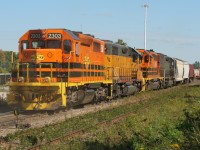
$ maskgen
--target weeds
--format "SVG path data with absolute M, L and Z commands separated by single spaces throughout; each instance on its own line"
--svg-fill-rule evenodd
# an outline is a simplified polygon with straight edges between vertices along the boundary
M 84 116 L 67 119 L 62 123 L 46 126 L 40 129 L 29 129 L 15 133 L 14 135 L 9 135 L 6 137 L 8 141 L 20 140 L 21 148 L 27 147 L 33 145 L 54 139 L 54 138 L 59 137 L 71 132 L 89 127 L 90 127 L 90 132 L 86 132 L 80 136 L 68 139 L 69 138 L 62 139 L 61 143 L 57 145 L 45 145 L 43 149 L 101 149 L 146 149 L 194 149 L 198 149 L 200 134 L 199 135 L 200 127 L 200 120 L 199 118 L 200 114 L 199 105 L 200 89 L 197 87 L 184 88 L 186 87 L 177 87 L 176 89 L 164 90 L 159 92 L 155 91 L 139 94 L 136 95 L 135 99 L 139 99 L 141 101 L 136 104 L 131 102 L 130 98 L 124 99 L 124 105 L 120 105 L 119 107 L 88 114 Z M 106 126 L 95 126 L 98 122 L 110 120 L 115 117 L 129 112 L 134 112 L 134 115 L 130 116 L 118 123 Z

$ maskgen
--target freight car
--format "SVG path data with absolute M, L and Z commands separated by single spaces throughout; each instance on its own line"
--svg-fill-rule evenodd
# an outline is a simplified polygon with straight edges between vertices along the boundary
M 174 58 L 175 62 L 175 81 L 178 85 L 178 83 L 183 83 L 184 79 L 183 77 L 184 75 L 184 61 L 181 60 L 177 58 Z
M 194 69 L 195 78 L 198 79 L 200 79 L 200 69 Z
M 10 84 L 10 88 L 11 92 L 8 96 L 8 102 L 13 108 L 17 108 L 25 110 L 54 110 L 63 107 L 81 105 L 92 102 L 97 102 L 106 99 L 110 99 L 125 95 L 131 95 L 142 88 L 143 80 L 139 65 L 139 53 L 132 48 L 129 47 L 98 39 L 91 35 L 87 35 L 80 32 L 75 32 L 65 29 L 43 29 L 41 30 L 29 30 L 19 39 L 19 62 L 12 73 L 12 81 Z
M 192 64 L 189 64 L 189 82 L 194 81 L 195 78 L 194 67 Z
M 183 61 L 184 63 L 183 68 L 184 66 L 183 71 L 183 83 L 188 83 L 189 81 L 189 70 L 190 72 L 189 67 L 189 63 L 187 61 Z

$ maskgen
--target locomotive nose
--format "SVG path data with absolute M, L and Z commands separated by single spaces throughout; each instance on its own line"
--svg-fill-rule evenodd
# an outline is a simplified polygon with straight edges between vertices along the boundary
M 56 62 L 61 62 L 62 60 L 62 51 L 57 49 L 56 50 L 52 49 L 28 49 L 30 50 L 23 51 L 22 55 L 25 57 L 22 58 L 22 62 L 33 62 L 39 64 L 37 63 L 44 62 L 51 62 L 52 60 Z

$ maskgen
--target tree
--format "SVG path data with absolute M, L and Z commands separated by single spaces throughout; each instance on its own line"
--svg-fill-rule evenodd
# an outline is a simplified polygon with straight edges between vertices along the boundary
M 193 65 L 195 69 L 199 69 L 200 67 L 200 62 L 199 61 L 195 61 L 195 63 Z
M 5 68 L 5 65 L 4 67 L 5 63 L 5 55 L 3 51 L 2 50 L 1 48 L 0 50 L 0 72 L 4 72 L 1 70 L 5 70 L 2 68 Z
M 116 42 L 116 44 L 125 45 L 126 47 L 127 43 L 126 43 L 121 39 L 117 39 L 119 40 Z
M 11 72 L 13 65 L 14 64 L 16 64 L 18 60 L 17 57 L 18 54 L 12 51 L 6 51 L 0 50 L 0 73 L 3 72 Z

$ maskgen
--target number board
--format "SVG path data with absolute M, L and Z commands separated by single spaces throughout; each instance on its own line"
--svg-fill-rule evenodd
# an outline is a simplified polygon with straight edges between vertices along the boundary
M 37 39 L 41 38 L 41 34 L 39 33 L 31 33 L 30 36 L 31 39 Z
M 48 38 L 53 39 L 57 39 L 60 38 L 58 39 L 62 38 L 62 34 L 58 33 L 49 33 L 48 36 Z

